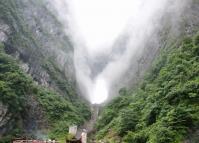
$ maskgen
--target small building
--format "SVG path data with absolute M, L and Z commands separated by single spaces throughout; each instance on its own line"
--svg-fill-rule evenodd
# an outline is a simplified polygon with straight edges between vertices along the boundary
M 71 126 L 69 128 L 69 134 L 76 136 L 77 130 L 77 126 L 75 125 Z

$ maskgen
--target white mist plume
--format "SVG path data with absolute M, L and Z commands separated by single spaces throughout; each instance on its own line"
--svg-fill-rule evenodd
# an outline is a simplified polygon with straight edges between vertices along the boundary
M 52 0 L 51 2 L 55 7 L 61 21 L 66 27 L 66 32 L 71 35 L 75 46 L 74 56 L 74 60 L 76 71 L 76 76 L 78 83 L 83 95 L 93 104 L 99 104 L 105 101 L 108 97 L 112 86 L 122 77 L 128 69 L 133 58 L 140 54 L 141 54 L 146 42 L 153 34 L 160 23 L 161 18 L 167 9 L 175 11 L 184 4 L 186 0 L 70 0 Z M 121 35 L 125 35 L 128 39 L 127 43 L 121 47 L 119 52 L 113 48 L 115 48 L 114 44 Z

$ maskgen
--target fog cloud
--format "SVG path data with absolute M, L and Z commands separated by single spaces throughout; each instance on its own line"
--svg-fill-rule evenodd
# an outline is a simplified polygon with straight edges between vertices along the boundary
M 74 60 L 76 71 L 76 76 L 79 87 L 82 93 L 90 102 L 99 104 L 103 102 L 107 99 L 112 88 L 116 82 L 124 76 L 134 58 L 142 53 L 142 51 L 146 45 L 146 42 L 153 34 L 160 25 L 160 21 L 162 17 L 167 11 L 180 13 L 187 0 L 53 0 L 50 1 L 56 10 L 60 20 L 65 26 L 65 32 L 72 37 L 75 49 L 74 54 Z M 116 43 L 123 38 L 124 43 Z

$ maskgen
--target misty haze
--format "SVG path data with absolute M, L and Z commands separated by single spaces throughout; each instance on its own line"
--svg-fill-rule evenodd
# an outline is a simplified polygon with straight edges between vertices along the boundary
M 69 32 L 75 46 L 74 59 L 77 81 L 82 95 L 86 97 L 92 104 L 99 104 L 104 102 L 113 95 L 111 95 L 111 90 L 117 90 L 126 84 L 115 87 L 115 86 L 125 74 L 131 66 L 137 66 L 135 65 L 130 65 L 132 61 L 136 60 L 142 56 L 143 50 L 148 42 L 152 41 L 151 36 L 156 36 L 157 31 L 161 25 L 161 18 L 168 12 L 173 13 L 177 19 L 179 15 L 188 2 L 184 0 L 178 0 L 174 1 L 170 0 L 152 0 L 148 1 L 144 0 L 94 0 L 75 0 L 71 2 L 66 0 L 56 0 L 52 2 L 56 9 L 60 20 L 66 27 L 65 31 Z M 118 46 L 118 42 L 124 40 L 124 44 Z M 126 39 L 122 39 L 122 37 L 127 37 Z M 158 45 L 153 45 L 157 47 Z
M 199 143 L 199 0 L 0 0 L 0 143 L 86 143 Z

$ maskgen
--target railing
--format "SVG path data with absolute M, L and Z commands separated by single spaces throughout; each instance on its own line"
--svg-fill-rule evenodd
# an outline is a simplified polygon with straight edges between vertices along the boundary
M 35 140 L 13 140 L 13 142 L 11 143 L 60 143 L 57 141 L 53 141 L 55 140 L 51 141 L 47 141 Z

